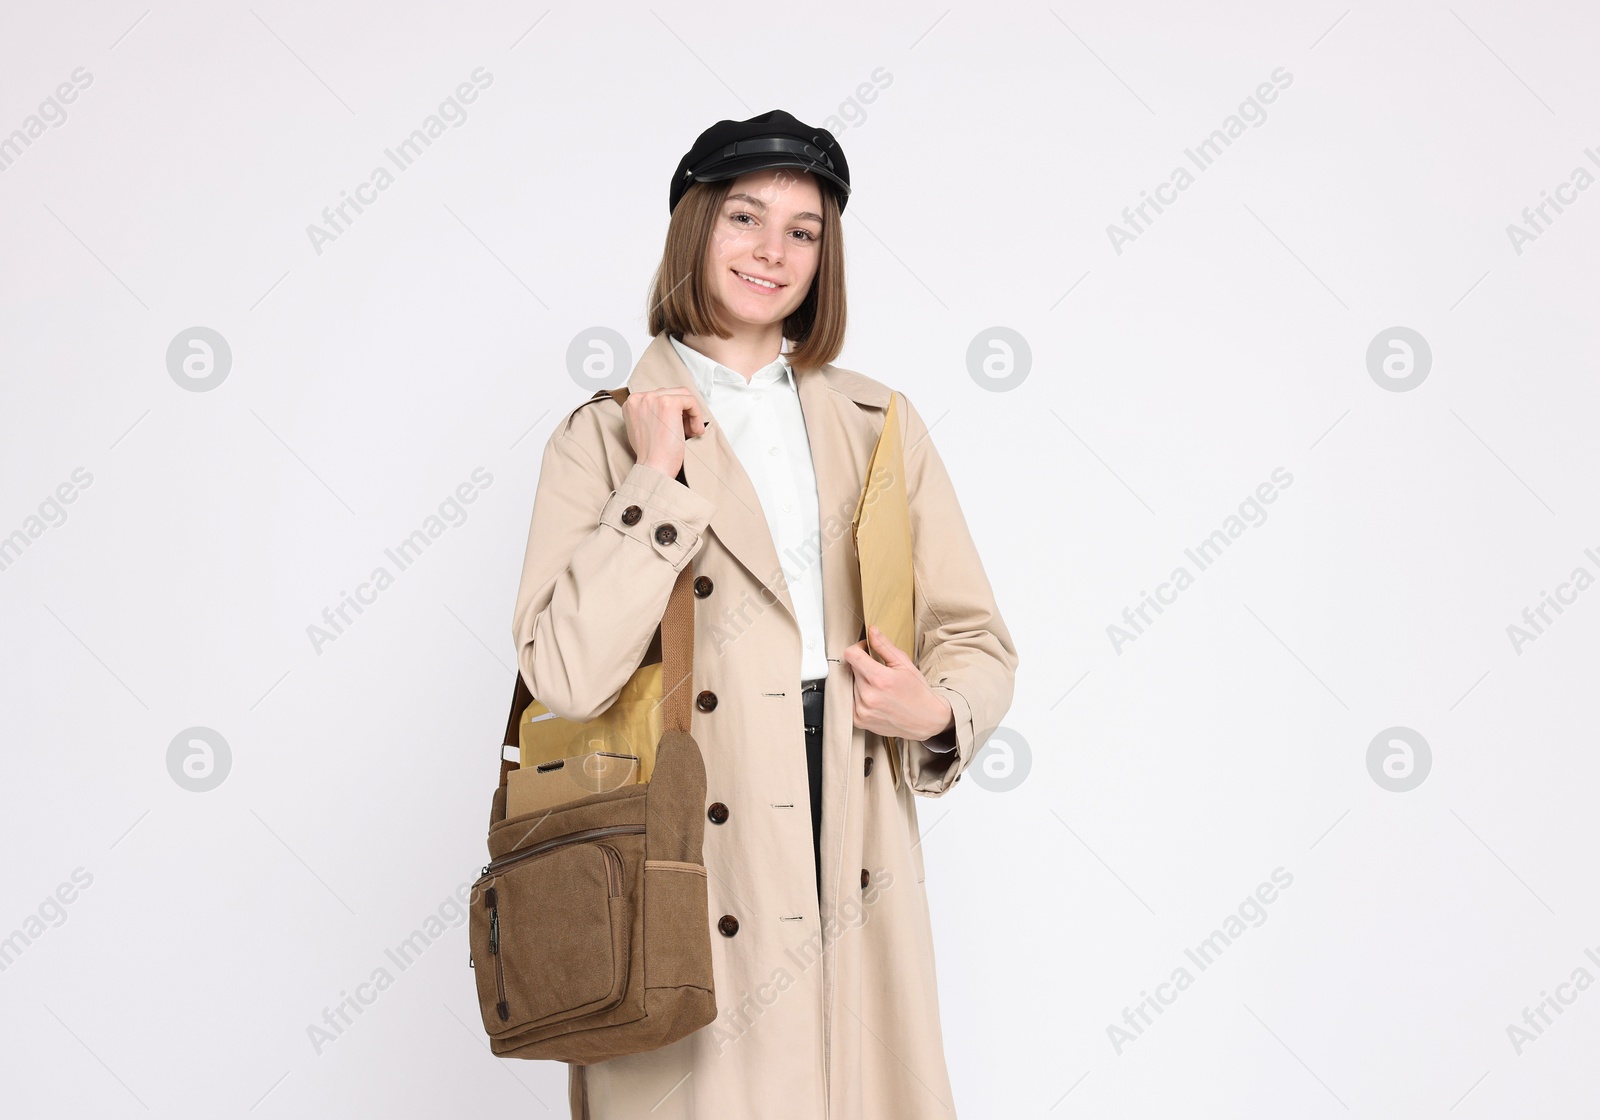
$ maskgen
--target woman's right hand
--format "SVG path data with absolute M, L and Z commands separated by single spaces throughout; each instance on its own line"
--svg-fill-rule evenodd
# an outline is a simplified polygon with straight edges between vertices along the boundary
M 693 393 L 687 388 L 674 387 L 665 389 L 630 392 L 622 404 L 627 435 L 637 461 L 672 477 L 676 476 L 683 464 L 687 438 L 701 436 L 707 429 L 707 423 Z

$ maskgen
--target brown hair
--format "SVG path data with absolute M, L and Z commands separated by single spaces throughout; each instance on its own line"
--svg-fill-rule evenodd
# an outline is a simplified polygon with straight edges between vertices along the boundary
M 706 251 L 733 179 L 692 183 L 672 212 L 662 257 L 652 282 L 647 309 L 649 331 L 653 337 L 662 333 L 731 336 L 718 317 L 719 306 L 705 274 Z M 832 186 L 819 181 L 822 221 L 818 267 L 805 299 L 784 321 L 783 334 L 794 346 L 785 356 L 794 369 L 814 369 L 833 361 L 842 349 L 846 323 L 846 299 L 841 216 Z

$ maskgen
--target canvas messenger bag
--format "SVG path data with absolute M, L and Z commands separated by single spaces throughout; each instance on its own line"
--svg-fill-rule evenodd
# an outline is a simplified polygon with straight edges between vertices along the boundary
M 716 1016 L 703 842 L 706 773 L 702 752 L 690 733 L 694 622 L 692 562 L 678 572 L 658 632 L 660 662 L 641 665 L 622 694 L 632 705 L 659 679 L 659 741 L 631 750 L 618 728 L 643 723 L 625 712 L 601 739 L 607 766 L 587 772 L 626 774 L 631 781 L 592 792 L 577 781 L 567 792 L 578 795 L 520 815 L 506 816 L 509 778 L 532 759 L 523 752 L 515 764 L 502 754 L 500 782 L 492 801 L 488 845 L 490 859 L 472 888 L 469 924 L 471 959 L 484 1027 L 495 1055 L 586 1065 L 667 1045 L 712 1022 Z M 519 671 L 503 744 L 524 751 L 523 713 L 534 701 Z M 649 766 L 626 763 L 643 753 Z M 575 754 L 561 761 L 575 766 L 582 760 Z

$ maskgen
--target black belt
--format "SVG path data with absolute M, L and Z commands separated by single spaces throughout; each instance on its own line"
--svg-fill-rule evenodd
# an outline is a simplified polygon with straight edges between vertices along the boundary
M 820 843 L 822 803 L 822 765 L 823 743 L 824 677 L 803 681 L 801 694 L 807 759 L 818 904 L 821 900 Z

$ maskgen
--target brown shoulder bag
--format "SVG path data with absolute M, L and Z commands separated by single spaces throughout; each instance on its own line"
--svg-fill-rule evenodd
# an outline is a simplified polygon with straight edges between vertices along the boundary
M 500 783 L 493 797 L 488 843 L 490 859 L 472 890 L 468 933 L 483 1022 L 495 1055 L 586 1065 L 667 1045 L 712 1022 L 716 1016 L 703 842 L 706 777 L 703 754 L 689 732 L 694 637 L 693 563 L 678 572 L 660 626 L 663 701 L 662 730 L 650 779 L 580 797 L 542 811 L 506 818 L 507 776 L 519 765 L 502 756 Z M 520 716 L 533 697 L 518 673 L 503 745 L 519 746 Z

